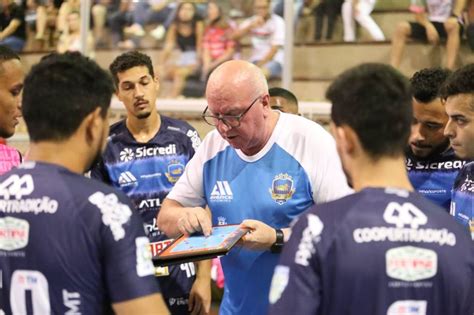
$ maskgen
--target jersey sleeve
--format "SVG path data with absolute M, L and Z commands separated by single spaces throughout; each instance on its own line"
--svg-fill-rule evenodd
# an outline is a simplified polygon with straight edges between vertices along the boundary
M 293 228 L 291 236 L 289 240 L 285 245 L 278 264 L 275 269 L 273 277 L 269 296 L 270 308 L 268 314 L 277 315 L 297 314 L 299 315 L 312 314 L 317 314 L 321 299 L 321 284 L 319 256 L 316 250 L 316 244 L 319 240 L 323 225 L 319 218 L 313 214 L 309 213 L 300 217 L 300 218 Z
M 103 160 L 101 160 L 92 167 L 90 171 L 90 177 L 100 181 L 107 184 L 111 184 L 111 181 L 108 173 L 105 167 Z
M 154 267 L 152 262 L 148 239 L 145 234 L 143 223 L 137 213 L 132 211 L 132 207 L 126 196 L 118 192 L 107 192 L 97 191 L 88 197 L 88 202 L 99 214 L 101 222 L 100 235 L 100 242 L 103 255 L 104 281 L 112 303 L 125 301 L 160 292 L 158 284 L 154 277 Z

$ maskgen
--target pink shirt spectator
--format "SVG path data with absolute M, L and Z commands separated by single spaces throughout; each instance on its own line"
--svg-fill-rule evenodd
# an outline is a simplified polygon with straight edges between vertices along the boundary
M 19 152 L 15 149 L 4 144 L 0 144 L 0 175 L 1 175 L 7 172 L 14 167 L 19 165 L 21 162 L 21 156 Z
M 235 28 L 231 26 L 226 28 L 224 28 L 217 26 L 207 26 L 204 33 L 203 48 L 208 49 L 212 60 L 215 60 L 222 56 L 226 51 L 227 49 L 236 47 L 236 42 L 229 38 L 230 34 Z

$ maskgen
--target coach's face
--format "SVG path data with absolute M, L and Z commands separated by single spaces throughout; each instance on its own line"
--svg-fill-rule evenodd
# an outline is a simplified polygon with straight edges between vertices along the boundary
M 159 89 L 159 84 L 157 79 L 151 76 L 146 66 L 137 66 L 117 74 L 118 80 L 118 85 L 116 94 L 119 100 L 123 102 L 126 108 L 128 115 L 140 119 L 144 119 L 150 116 L 152 112 L 156 112 L 156 101 Z
M 464 159 L 474 159 L 474 94 L 459 94 L 457 95 L 448 97 L 445 104 L 445 109 L 449 118 L 448 122 L 444 131 L 444 133 L 449 139 L 452 147 L 459 158 Z
M 21 98 L 23 87 L 24 75 L 24 71 L 20 61 L 16 59 L 11 59 L 0 64 L 0 137 L 6 138 L 10 137 L 14 134 L 16 125 L 18 124 L 21 116 Z
M 420 158 L 426 158 L 433 154 L 439 153 L 445 150 L 449 144 L 449 139 L 443 134 L 448 118 L 440 99 L 438 98 L 428 103 L 423 103 L 419 102 L 415 99 L 412 100 L 413 106 L 413 120 L 409 144 L 414 155 Z

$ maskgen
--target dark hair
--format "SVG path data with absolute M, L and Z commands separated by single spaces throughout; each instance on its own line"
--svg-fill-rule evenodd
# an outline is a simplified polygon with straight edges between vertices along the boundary
M 289 102 L 294 103 L 297 107 L 298 105 L 298 101 L 295 95 L 290 91 L 286 89 L 278 87 L 273 87 L 269 89 L 269 95 L 272 97 L 281 97 L 285 99 Z
M 404 153 L 410 132 L 412 119 L 412 110 L 411 97 L 408 80 L 403 75 L 393 68 L 384 64 L 368 63 L 357 66 L 342 73 L 331 85 L 325 95 L 332 103 L 331 117 L 336 126 L 347 125 L 353 129 L 357 134 L 365 151 L 375 160 L 383 156 L 397 156 Z
M 428 103 L 434 100 L 440 96 L 440 90 L 443 84 L 452 72 L 448 69 L 436 68 L 427 68 L 416 72 L 410 80 L 411 86 L 412 96 L 418 101 L 424 103 Z
M 173 23 L 177 25 L 177 24 L 184 23 L 191 23 L 193 26 L 194 27 L 197 22 L 197 21 L 202 20 L 197 11 L 197 9 L 195 3 L 191 1 L 183 1 L 179 3 L 177 8 L 176 11 L 176 15 L 174 18 Z M 181 9 L 185 4 L 190 4 L 193 6 L 194 10 L 194 14 L 190 22 L 187 21 L 185 22 L 180 20 L 179 13 Z
M 20 60 L 20 58 L 18 54 L 8 47 L 3 45 L 0 45 L 0 75 L 2 74 L 4 70 L 2 66 L 1 68 L 2 63 L 7 61 L 17 59 L 15 60 Z
M 149 56 L 138 51 L 130 51 L 122 54 L 115 58 L 109 67 L 111 73 L 116 87 L 119 83 L 118 74 L 126 71 L 132 68 L 142 66 L 146 66 L 150 75 L 154 78 L 154 71 L 153 67 L 152 62 Z
M 474 64 L 470 64 L 460 68 L 454 72 L 452 74 L 446 81 L 443 86 L 441 90 L 441 98 L 446 99 L 451 96 L 454 96 L 460 94 L 474 94 Z M 474 110 L 474 104 L 471 104 L 471 106 Z
M 53 53 L 41 59 L 39 63 L 33 66 L 24 83 L 22 110 L 30 137 L 33 142 L 44 141 L 58 141 L 69 138 L 77 129 L 84 119 L 88 115 L 99 107 L 101 108 L 101 116 L 106 117 L 113 92 L 113 85 L 109 74 L 90 59 L 76 52 L 63 54 Z

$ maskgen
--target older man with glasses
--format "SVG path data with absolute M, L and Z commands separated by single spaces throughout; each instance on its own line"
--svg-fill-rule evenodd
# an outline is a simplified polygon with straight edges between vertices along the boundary
M 158 218 L 159 228 L 171 237 L 199 232 L 209 235 L 214 225 L 240 224 L 251 231 L 243 238 L 243 248 L 233 249 L 222 260 L 226 283 L 220 314 L 266 314 L 268 303 L 268 293 L 272 274 L 284 242 L 289 238 L 289 223 L 311 205 L 336 199 L 350 193 L 337 153 L 334 140 L 321 126 L 305 118 L 271 110 L 267 82 L 261 70 L 254 64 L 244 61 L 228 61 L 214 70 L 209 79 L 206 91 L 208 105 L 203 114 L 204 121 L 216 127 L 205 139 L 181 177 L 163 203 Z

